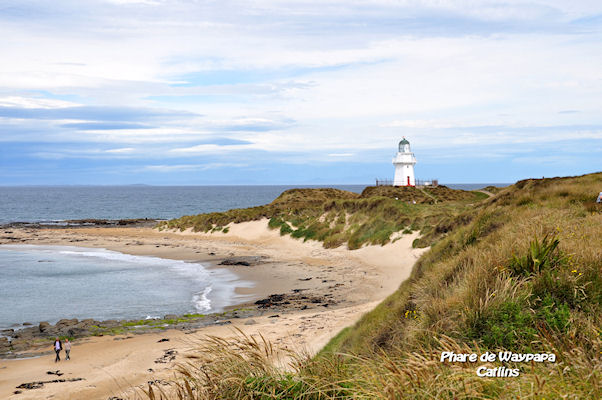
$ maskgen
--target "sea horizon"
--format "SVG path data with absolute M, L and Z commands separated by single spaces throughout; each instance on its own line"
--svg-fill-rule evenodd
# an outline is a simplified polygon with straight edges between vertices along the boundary
M 354 185 L 332 184 L 330 185 L 183 185 L 164 186 L 146 185 L 46 185 L 0 186 L 0 225 L 21 222 L 25 223 L 56 222 L 68 220 L 95 219 L 108 220 L 131 219 L 172 219 L 187 215 L 225 211 L 232 209 L 253 207 L 268 204 L 286 190 L 297 188 L 335 188 L 359 193 L 366 187 L 372 185 Z M 491 185 L 496 186 L 507 186 L 502 183 L 482 183 L 478 184 L 446 184 L 452 189 L 475 190 Z
M 129 187 L 133 186 L 144 187 L 217 187 L 230 186 L 234 187 L 239 186 L 247 187 L 280 186 L 319 187 L 346 186 L 375 186 L 371 183 L 307 183 L 291 184 L 285 183 L 263 184 L 221 184 L 217 183 L 213 184 L 152 184 L 138 183 L 116 184 L 71 184 L 65 183 L 63 184 L 0 184 L 0 188 L 7 187 L 88 187 Z M 439 186 L 462 185 L 467 185 L 474 186 L 479 185 L 504 187 L 513 184 L 514 182 L 510 183 L 500 182 L 493 183 L 471 182 L 459 182 L 451 183 L 439 182 Z

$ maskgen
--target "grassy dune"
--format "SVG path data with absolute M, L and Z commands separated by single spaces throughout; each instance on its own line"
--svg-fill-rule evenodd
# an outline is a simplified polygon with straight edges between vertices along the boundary
M 476 202 L 487 198 L 487 194 L 451 189 L 443 187 L 421 189 L 410 187 L 368 187 L 360 194 L 334 189 L 294 189 L 285 191 L 269 205 L 184 217 L 159 224 L 159 229 L 175 229 L 184 230 L 190 228 L 194 231 L 206 232 L 225 231 L 229 223 L 236 223 L 269 218 L 269 228 L 280 230 L 281 234 L 305 240 L 319 240 L 327 249 L 346 244 L 349 249 L 356 249 L 365 244 L 385 244 L 389 242 L 392 234 L 399 231 L 409 232 L 420 230 L 423 236 L 415 245 L 425 247 L 451 229 L 456 216 L 471 210 Z
M 409 279 L 394 293 L 354 326 L 343 331 L 317 356 L 292 355 L 291 368 L 286 371 L 273 367 L 272 345 L 243 336 L 233 341 L 208 341 L 197 359 L 182 368 L 176 398 L 317 399 L 602 399 L 602 207 L 594 201 L 602 186 L 602 172 L 578 177 L 521 181 L 472 207 L 455 208 L 446 216 L 439 207 L 427 212 L 417 207 L 418 213 L 442 213 L 432 229 L 447 230 L 435 238 L 433 247 L 418 262 Z M 501 350 L 523 353 L 535 352 L 556 354 L 555 363 L 440 363 L 439 358 L 442 351 L 465 353 Z M 520 375 L 515 378 L 481 378 L 474 371 L 480 366 L 520 368 Z M 356 208 L 364 202 L 384 201 L 382 196 L 373 199 L 354 199 Z M 381 215 L 389 202 L 376 207 Z M 338 205 L 348 200 L 334 200 Z

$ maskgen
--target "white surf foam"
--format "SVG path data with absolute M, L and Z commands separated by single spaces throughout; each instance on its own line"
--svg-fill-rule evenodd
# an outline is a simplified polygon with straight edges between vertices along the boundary
M 112 261 L 118 261 L 136 265 L 155 266 L 159 266 L 166 267 L 179 274 L 202 283 L 209 283 L 209 274 L 204 265 L 200 263 L 189 262 L 180 260 L 165 259 L 156 257 L 146 256 L 131 255 L 103 249 L 79 249 L 75 250 L 63 250 L 58 253 L 65 255 L 99 258 Z
M 202 293 L 198 293 L 193 296 L 193 303 L 195 307 L 198 311 L 207 311 L 211 309 L 211 301 L 208 297 L 209 293 L 213 290 L 211 286 L 207 286 Z

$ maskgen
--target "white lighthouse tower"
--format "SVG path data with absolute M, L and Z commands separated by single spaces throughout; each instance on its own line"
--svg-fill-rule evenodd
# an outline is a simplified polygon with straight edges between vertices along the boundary
M 414 166 L 417 161 L 410 149 L 409 141 L 404 138 L 400 141 L 397 156 L 392 160 L 395 167 L 395 173 L 393 185 L 396 186 L 415 186 Z

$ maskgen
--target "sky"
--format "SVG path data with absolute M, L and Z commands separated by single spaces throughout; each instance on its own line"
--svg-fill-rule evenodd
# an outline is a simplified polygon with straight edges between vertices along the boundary
M 417 179 L 437 179 L 444 183 L 510 183 L 520 179 L 583 174 L 602 170 L 602 2 L 559 0 L 266 0 L 260 1 L 193 0 L 1 0 L 0 13 L 0 185 L 119 184 L 195 185 L 200 184 L 371 184 L 376 179 L 393 179 L 392 159 L 403 136 L 409 140 L 418 162 L 415 168 Z

